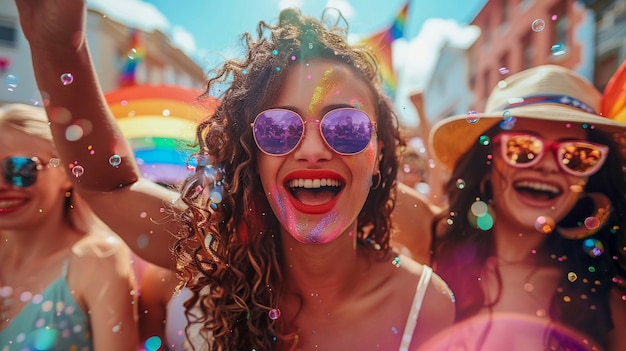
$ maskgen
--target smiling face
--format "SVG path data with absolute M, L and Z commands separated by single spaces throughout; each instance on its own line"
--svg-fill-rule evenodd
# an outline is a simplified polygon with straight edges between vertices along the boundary
M 493 155 L 493 170 L 491 176 L 493 191 L 493 205 L 497 211 L 498 221 L 506 220 L 523 227 L 534 228 L 538 218 L 543 217 L 551 218 L 557 223 L 572 209 L 580 194 L 583 190 L 588 177 L 569 174 L 562 169 L 557 162 L 557 157 L 553 148 L 547 147 L 538 162 L 529 167 L 519 168 L 511 165 L 504 160 L 500 149 L 501 145 L 495 145 Z M 512 133 L 526 133 L 538 136 L 548 145 L 553 141 L 586 140 L 585 131 L 579 126 L 573 125 L 567 126 L 562 123 L 523 119 L 519 118 Z
M 356 108 L 366 113 L 372 121 L 376 121 L 375 107 L 372 94 L 365 83 L 359 84 L 361 79 L 346 64 L 324 59 L 317 59 L 295 64 L 287 70 L 281 91 L 276 98 L 267 108 L 280 108 L 297 112 L 307 123 L 304 127 L 304 137 L 293 151 L 283 156 L 272 156 L 257 150 L 258 169 L 264 190 L 272 209 L 284 231 L 302 243 L 329 243 L 344 233 L 356 235 L 356 220 L 369 193 L 371 178 L 377 168 L 378 145 L 375 133 L 363 151 L 354 155 L 341 155 L 332 150 L 324 140 L 318 122 L 327 112 L 341 108 Z
M 64 194 L 72 185 L 61 167 L 46 167 L 52 157 L 51 150 L 51 143 L 39 138 L 31 136 L 8 126 L 0 124 L 0 160 L 13 156 L 37 157 L 44 165 L 42 169 L 38 171 L 36 180 L 31 186 L 20 188 L 9 185 L 3 176 L 0 180 L 0 230 L 18 230 L 27 229 L 46 222 L 53 213 L 61 213 L 63 208 L 59 209 L 59 204 L 63 204 Z

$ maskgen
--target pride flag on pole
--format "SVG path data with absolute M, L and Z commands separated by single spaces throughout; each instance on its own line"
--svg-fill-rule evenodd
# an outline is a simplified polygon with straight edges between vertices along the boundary
M 601 109 L 602 115 L 620 122 L 626 123 L 626 61 L 624 61 L 608 82 L 603 94 L 603 97 Z
M 384 90 L 390 97 L 394 97 L 397 85 L 397 81 L 393 66 L 392 55 L 392 42 L 404 36 L 404 31 L 408 13 L 409 2 L 406 2 L 396 16 L 391 25 L 376 33 L 362 40 L 361 44 L 368 46 L 373 49 L 379 61 L 379 68 L 381 72 Z
M 131 44 L 123 63 L 122 67 L 122 71 L 120 75 L 120 86 L 131 86 L 136 84 L 136 73 L 137 67 L 144 58 L 145 56 L 145 49 L 141 42 L 140 33 L 138 29 L 132 29 L 131 36 Z

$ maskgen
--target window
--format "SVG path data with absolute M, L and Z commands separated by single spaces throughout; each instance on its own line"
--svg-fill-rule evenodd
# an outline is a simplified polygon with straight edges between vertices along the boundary
M 483 29 L 482 29 L 484 37 L 484 44 L 487 45 L 490 43 L 491 37 L 490 22 L 489 17 L 485 17 L 485 19 L 483 25 Z
M 617 50 L 613 50 L 598 58 L 598 62 L 595 70 L 594 81 L 594 85 L 602 92 L 606 86 L 606 85 L 613 74 L 618 68 L 620 64 L 619 57 L 618 59 L 619 51 Z
M 0 19 L 0 47 L 9 47 L 13 48 L 16 47 L 17 37 L 17 26 L 15 22 L 7 20 Z
M 492 85 L 490 81 L 490 71 L 489 69 L 485 71 L 483 75 L 483 96 L 485 100 L 490 94 L 492 89 Z
M 556 45 L 564 48 L 568 46 L 568 37 L 567 32 L 569 23 L 569 19 L 567 13 L 567 7 L 566 5 L 567 1 L 561 0 L 552 8 L 550 12 L 552 16 L 553 23 L 552 30 L 552 45 Z
M 499 59 L 499 65 L 498 69 L 501 75 L 503 75 L 503 76 L 507 74 L 509 69 L 509 53 L 507 52 L 501 55 Z
M 510 14 L 510 7 L 509 0 L 502 0 L 502 25 L 506 25 L 509 20 Z
M 532 67 L 533 65 L 534 49 L 532 45 L 532 37 L 533 39 L 532 33 L 528 32 L 522 39 L 522 70 L 524 70 Z

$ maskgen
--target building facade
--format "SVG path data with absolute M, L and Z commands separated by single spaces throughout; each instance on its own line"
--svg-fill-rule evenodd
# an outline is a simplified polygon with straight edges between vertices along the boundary
M 111 19 L 104 14 L 93 10 L 89 10 L 87 20 L 87 35 L 92 57 L 100 83 L 104 92 L 115 90 L 123 84 L 122 76 L 129 74 L 125 70 L 130 60 L 136 60 L 133 75 L 135 84 L 164 84 L 195 88 L 201 88 L 205 82 L 205 70 L 179 49 L 172 45 L 166 35 L 158 31 L 146 32 L 133 29 Z M 14 102 L 34 104 L 41 103 L 42 99 L 35 82 L 28 43 L 20 29 L 17 11 L 14 1 L 0 1 L 0 75 L 1 79 L 0 96 L 0 104 Z
M 557 64 L 575 70 L 592 82 L 596 64 L 595 51 L 595 38 L 596 32 L 594 11 L 586 7 L 583 3 L 573 0 L 489 0 L 471 23 L 481 28 L 481 35 L 468 52 L 470 72 L 469 83 L 474 93 L 473 110 L 483 111 L 487 97 L 496 84 L 505 77 L 534 66 L 545 64 Z

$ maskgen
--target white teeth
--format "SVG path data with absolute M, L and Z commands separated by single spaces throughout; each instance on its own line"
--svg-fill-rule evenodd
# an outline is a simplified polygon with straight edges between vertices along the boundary
M 5 201 L 0 201 L 0 208 L 4 208 L 13 207 L 18 205 L 24 201 L 22 200 L 3 200 Z
M 340 181 L 336 179 L 327 178 L 319 179 L 305 179 L 299 178 L 301 179 L 293 179 L 288 182 L 289 187 L 294 188 L 308 188 L 306 189 L 324 187 L 328 186 L 337 187 L 341 185 Z
M 529 181 L 521 181 L 516 184 L 516 187 L 522 187 L 532 189 L 538 191 L 549 192 L 554 194 L 558 194 L 560 192 L 559 191 L 558 187 L 549 184 L 537 182 Z

